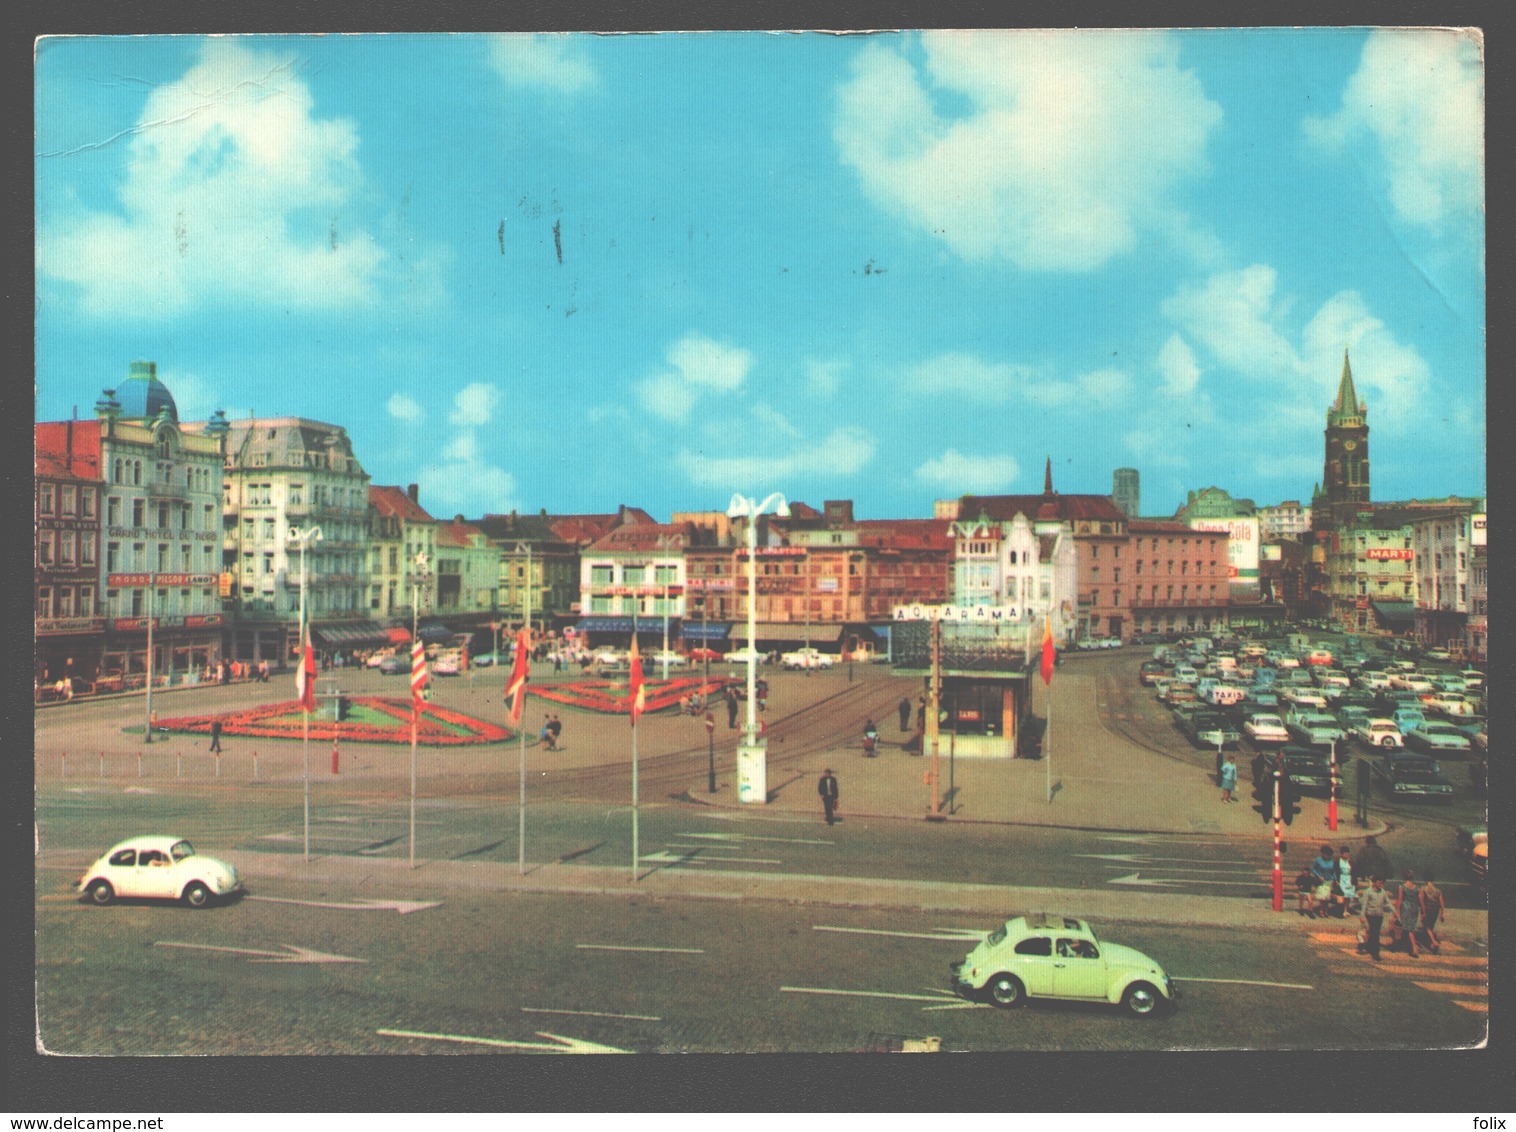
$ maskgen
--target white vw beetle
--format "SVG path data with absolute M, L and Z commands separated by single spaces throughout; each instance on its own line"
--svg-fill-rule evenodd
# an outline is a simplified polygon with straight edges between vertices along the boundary
M 1156 962 L 1131 947 L 1099 941 L 1085 920 L 1059 915 L 1038 913 L 1012 919 L 988 935 L 961 963 L 951 965 L 955 991 L 973 997 L 984 996 L 997 1006 L 1014 1007 L 1030 997 L 1120 1003 L 1133 1015 L 1149 1016 L 1177 999 L 1173 982 Z
M 197 854 L 190 841 L 166 836 L 146 836 L 126 840 L 115 845 L 85 871 L 76 887 L 95 905 L 108 905 L 118 897 L 180 900 L 194 908 L 205 907 L 214 899 L 242 890 L 242 882 L 234 867 L 215 858 Z

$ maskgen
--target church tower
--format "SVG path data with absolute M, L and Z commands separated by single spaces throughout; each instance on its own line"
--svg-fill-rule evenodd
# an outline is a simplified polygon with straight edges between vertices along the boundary
M 1348 354 L 1346 350 L 1337 398 L 1327 412 L 1323 480 L 1313 499 L 1312 526 L 1315 531 L 1337 530 L 1350 523 L 1358 510 L 1370 502 L 1370 473 L 1366 406 L 1356 395 Z

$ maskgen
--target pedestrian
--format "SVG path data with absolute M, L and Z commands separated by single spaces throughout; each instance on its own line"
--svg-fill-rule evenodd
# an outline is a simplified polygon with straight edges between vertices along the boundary
M 1403 881 L 1396 894 L 1394 906 L 1395 910 L 1395 921 L 1392 933 L 1392 949 L 1403 937 L 1411 957 L 1419 958 L 1417 935 L 1421 927 L 1421 899 L 1419 887 L 1415 883 L 1413 870 L 1405 870 Z
M 550 718 L 545 716 L 544 721 L 539 730 L 539 741 L 545 750 L 553 750 L 553 737 L 550 725 Z
M 926 708 L 926 697 L 923 695 L 918 697 L 916 724 L 916 731 L 924 733 L 925 728 Z
M 550 750 L 556 751 L 560 750 L 560 740 L 562 729 L 562 724 L 555 712 L 550 718 L 548 722 L 548 727 L 550 742 Z
M 1428 872 L 1421 887 L 1422 923 L 1428 946 L 1433 954 L 1440 954 L 1440 939 L 1435 930 L 1445 914 L 1445 904 L 1443 893 L 1435 884 L 1433 874 Z
M 221 738 L 223 727 L 222 722 L 220 717 L 214 717 L 210 726 L 210 736 L 211 740 L 209 750 L 210 752 L 221 753 Z
M 1236 786 L 1237 770 L 1234 757 L 1231 753 L 1226 753 L 1220 772 L 1221 802 L 1228 804 L 1234 802 L 1233 792 Z
M 911 707 L 909 699 L 903 696 L 898 706 L 899 725 L 899 729 L 903 734 L 908 730 L 910 721 L 911 711 Z
M 1358 898 L 1357 885 L 1354 875 L 1354 864 L 1349 846 L 1343 844 L 1337 852 L 1338 884 L 1342 899 L 1342 912 L 1353 911 Z
M 728 723 L 729 729 L 735 729 L 738 710 L 738 702 L 735 692 L 729 686 L 726 696 L 728 715 Z
M 1370 886 L 1363 894 L 1361 902 L 1361 917 L 1364 933 L 1363 948 L 1375 962 L 1380 962 L 1380 934 L 1384 918 L 1391 906 L 1389 893 L 1384 890 L 1382 876 L 1375 874 L 1371 877 Z
M 1297 899 L 1297 914 L 1311 916 L 1314 890 L 1316 881 L 1309 867 L 1304 867 L 1294 880 Z
M 1356 868 L 1358 875 L 1362 877 L 1378 875 L 1382 878 L 1391 875 L 1390 861 L 1384 849 L 1378 845 L 1375 835 L 1366 836 L 1364 847 L 1357 857 Z
M 1279 779 L 1278 790 L 1280 812 L 1284 826 L 1290 826 L 1294 815 L 1298 809 L 1296 802 L 1298 795 L 1296 788 L 1288 776 L 1281 774 Z
M 560 652 L 553 653 L 553 671 L 556 676 L 563 671 L 563 658 Z
M 1366 825 L 1371 794 L 1371 773 L 1369 761 L 1363 758 L 1357 758 L 1355 764 L 1357 812 L 1356 819 L 1359 825 Z
M 818 793 L 822 801 L 826 822 L 829 826 L 834 824 L 835 818 L 835 812 L 839 796 L 838 782 L 832 770 L 827 768 L 818 783 Z

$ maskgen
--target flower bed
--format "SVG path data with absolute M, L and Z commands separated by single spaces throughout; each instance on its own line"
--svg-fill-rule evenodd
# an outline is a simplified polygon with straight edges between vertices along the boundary
M 606 714 L 630 714 L 629 684 L 625 681 L 578 680 L 557 684 L 534 684 L 528 687 L 531 695 L 581 709 Z M 699 677 L 680 677 L 667 680 L 647 680 L 644 685 L 644 713 L 661 711 L 677 706 L 682 698 L 699 694 L 707 696 L 719 695 L 732 680 L 728 677 L 714 676 L 707 680 Z
M 221 720 L 223 735 L 298 739 L 303 736 L 303 714 L 296 699 L 237 711 L 157 720 L 158 729 L 172 732 L 208 734 L 213 720 Z M 411 735 L 411 700 L 372 696 L 346 696 L 350 703 L 366 709 L 369 713 L 394 720 L 389 724 L 311 717 L 309 738 L 321 740 L 345 740 L 381 743 L 409 743 Z M 416 741 L 428 746 L 482 744 L 502 741 L 514 734 L 506 728 L 431 704 L 421 707 Z

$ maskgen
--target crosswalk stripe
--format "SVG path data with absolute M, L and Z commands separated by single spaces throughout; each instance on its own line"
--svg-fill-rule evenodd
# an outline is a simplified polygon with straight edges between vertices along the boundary
M 1395 965 L 1381 965 L 1381 969 L 1392 973 L 1425 977 L 1431 975 L 1439 979 L 1463 982 L 1487 983 L 1487 971 L 1449 971 L 1445 970 L 1430 972 L 1423 966 L 1397 964 Z
M 1427 990 L 1435 992 L 1455 994 L 1470 994 L 1483 997 L 1488 995 L 1488 988 L 1456 983 L 1431 983 L 1416 981 L 1414 985 Z
M 1433 955 L 1423 951 L 1415 962 L 1421 964 L 1420 971 L 1433 967 L 1468 967 L 1487 968 L 1488 959 L 1484 957 Z M 1342 947 L 1334 949 L 1343 954 L 1354 955 L 1360 954 L 1355 947 Z M 1409 961 L 1409 956 L 1403 958 Z
M 1356 944 L 1357 938 L 1356 934 L 1320 932 L 1311 932 L 1310 939 L 1315 942 L 1340 944 L 1349 943 Z M 1443 953 L 1461 953 L 1464 949 L 1457 944 L 1449 941 L 1443 941 L 1442 946 Z M 1424 949 L 1423 956 L 1429 953 Z M 1477 961 L 1483 962 L 1485 960 L 1481 958 Z
M 1488 1004 L 1485 1002 L 1470 1002 L 1458 1000 L 1454 1000 L 1454 1004 L 1474 1012 L 1483 1013 L 1488 1013 Z

